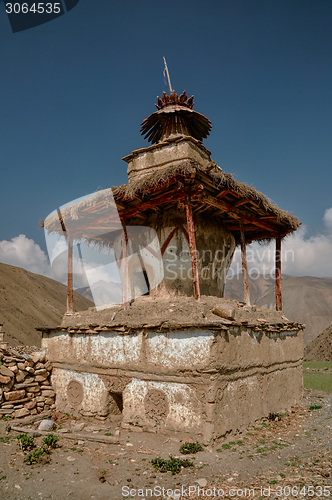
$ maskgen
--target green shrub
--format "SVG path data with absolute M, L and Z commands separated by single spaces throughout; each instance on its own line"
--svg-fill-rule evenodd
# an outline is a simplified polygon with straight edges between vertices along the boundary
M 28 465 L 32 465 L 36 463 L 40 463 L 42 461 L 43 455 L 49 455 L 50 451 L 48 447 L 44 445 L 40 448 L 39 448 L 33 452 L 30 452 L 28 456 L 27 457 L 26 461 Z
M 51 448 L 55 448 L 59 439 L 58 437 L 50 433 L 45 437 L 43 439 L 43 444 Z
M 183 459 L 174 458 L 171 454 L 168 460 L 163 459 L 160 457 L 151 460 L 151 463 L 156 471 L 163 472 L 171 471 L 173 475 L 181 472 L 181 467 L 194 467 L 194 463 L 187 459 L 183 460 Z
M 23 451 L 28 451 L 34 448 L 35 446 L 33 437 L 29 437 L 28 435 L 24 433 L 17 436 L 17 438 L 20 443 L 21 447 Z
M 193 443 L 189 443 L 185 442 L 180 448 L 180 453 L 183 454 L 194 454 L 200 451 L 204 451 L 204 449 L 201 444 L 197 442 Z

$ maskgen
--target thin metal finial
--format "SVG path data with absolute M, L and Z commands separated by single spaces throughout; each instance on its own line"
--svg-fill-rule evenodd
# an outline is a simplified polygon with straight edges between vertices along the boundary
M 165 57 L 163 57 L 165 69 L 164 67 L 164 77 L 166 72 L 168 82 L 168 86 L 171 93 L 173 90 L 171 84 L 169 73 Z

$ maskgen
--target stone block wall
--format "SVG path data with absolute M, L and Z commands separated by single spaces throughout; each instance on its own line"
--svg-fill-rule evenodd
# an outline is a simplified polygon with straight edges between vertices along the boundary
M 45 352 L 37 351 L 28 354 L 24 352 L 24 348 L 14 348 L 10 347 L 4 342 L 0 343 L 0 418 L 3 416 L 10 416 L 16 418 L 21 418 L 40 413 L 55 408 L 55 393 L 51 385 L 50 378 L 52 370 L 52 364 L 46 358 Z

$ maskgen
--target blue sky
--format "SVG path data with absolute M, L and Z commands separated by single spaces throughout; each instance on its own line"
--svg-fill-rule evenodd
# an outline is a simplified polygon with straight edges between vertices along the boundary
M 212 120 L 212 133 L 204 143 L 212 153 L 212 157 L 222 168 L 261 191 L 281 207 L 298 216 L 307 229 L 298 236 L 298 245 L 310 243 L 315 246 L 325 238 L 324 252 L 311 258 L 322 260 L 332 248 L 330 229 L 331 209 L 332 159 L 332 3 L 327 0 L 263 0 L 167 1 L 130 1 L 80 0 L 77 6 L 67 14 L 45 25 L 13 34 L 5 10 L 4 2 L 0 2 L 0 87 L 0 140 L 1 186 L 0 261 L 29 268 L 24 259 L 13 259 L 13 241 L 27 245 L 22 235 L 30 241 L 30 251 L 40 256 L 46 249 L 43 231 L 38 229 L 38 221 L 59 206 L 96 190 L 127 182 L 126 165 L 120 158 L 147 144 L 139 134 L 140 122 L 155 109 L 156 96 L 164 90 L 162 56 L 167 58 L 173 87 L 179 93 L 184 90 L 195 96 L 195 109 Z M 311 269 L 311 274 L 332 276 L 331 264 L 326 262 L 323 267 Z M 30 269 L 38 273 L 38 261 Z M 296 273 L 306 274 L 305 266 Z

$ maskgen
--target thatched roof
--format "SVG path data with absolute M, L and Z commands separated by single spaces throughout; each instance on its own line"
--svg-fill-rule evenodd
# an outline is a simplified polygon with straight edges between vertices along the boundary
M 283 237 L 299 227 L 300 223 L 296 217 L 276 206 L 266 196 L 244 183 L 236 181 L 231 174 L 222 172 L 214 162 L 206 169 L 191 161 L 185 161 L 176 167 L 158 168 L 151 173 L 129 183 L 97 192 L 76 204 L 70 205 L 61 210 L 60 217 L 71 230 L 75 238 L 89 240 L 98 240 L 100 235 L 107 240 L 107 234 L 121 229 L 121 220 L 128 225 L 144 225 L 153 212 L 164 213 L 172 208 L 179 210 L 179 206 L 189 194 L 194 212 L 213 219 L 230 230 L 238 243 L 239 239 L 239 224 L 241 220 L 244 224 L 247 243 L 256 240 L 269 240 L 279 235 Z M 50 232 L 59 232 L 59 214 L 55 212 L 41 223 Z

